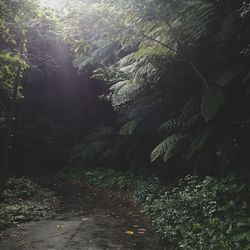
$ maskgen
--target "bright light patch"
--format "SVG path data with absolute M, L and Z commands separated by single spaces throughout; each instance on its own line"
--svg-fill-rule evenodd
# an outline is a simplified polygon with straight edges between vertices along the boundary
M 59 0 L 40 0 L 40 3 L 41 7 L 55 8 L 59 8 L 61 4 L 60 2 L 62 1 Z

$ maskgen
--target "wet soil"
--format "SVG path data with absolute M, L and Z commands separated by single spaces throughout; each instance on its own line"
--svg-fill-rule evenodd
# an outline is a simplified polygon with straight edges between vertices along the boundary
M 159 241 L 152 226 L 140 210 L 125 193 L 114 190 L 92 187 L 87 185 L 73 184 L 55 184 L 54 188 L 61 195 L 62 200 L 60 205 L 54 216 L 38 221 L 34 221 L 18 225 L 17 227 L 8 229 L 0 233 L 2 234 L 0 245 L 0 250 L 100 250 L 104 249 L 127 250 L 159 250 L 168 248 L 159 245 Z

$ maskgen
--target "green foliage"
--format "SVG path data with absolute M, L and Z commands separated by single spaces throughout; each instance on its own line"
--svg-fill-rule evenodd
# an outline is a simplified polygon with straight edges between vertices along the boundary
M 176 183 L 166 186 L 161 183 L 157 177 L 147 177 L 141 173 L 123 172 L 115 171 L 111 169 L 97 169 L 84 172 L 84 179 L 95 185 L 109 187 L 116 187 L 128 190 L 133 193 L 134 198 L 142 207 L 153 223 L 156 227 L 161 239 L 169 241 L 172 245 L 173 249 L 202 249 L 221 250 L 248 249 L 250 245 L 249 236 L 249 186 L 238 180 L 232 176 L 228 176 L 219 180 L 211 177 L 201 178 L 194 176 L 187 176 Z
M 177 129 L 177 131 L 181 129 L 182 129 L 182 128 L 185 124 L 174 119 L 170 120 L 162 124 L 159 129 L 162 130 L 169 132 L 175 132 Z
M 210 128 L 210 127 L 200 133 L 197 133 L 196 135 L 189 146 L 186 155 L 186 159 L 188 159 L 198 153 L 198 154 L 203 151 L 204 148 L 207 144 L 210 137 L 211 136 L 213 135 L 214 129 L 213 127 Z
M 11 94 L 12 95 L 15 82 L 16 81 L 18 72 L 23 76 L 23 72 L 28 68 L 28 64 L 23 60 L 25 59 L 20 58 L 20 55 L 16 55 L 6 52 L 4 52 L 0 54 L 0 81 L 1 83 L 0 88 L 0 92 L 5 94 L 7 97 L 11 98 Z M 19 91 L 19 95 L 20 97 L 20 93 Z
M 121 135 L 129 135 L 133 134 L 133 133 L 136 129 L 139 122 L 140 121 L 134 120 L 130 120 L 132 121 L 128 121 L 126 124 L 125 123 L 122 127 L 119 133 Z
M 132 189 L 134 184 L 134 181 L 136 181 L 137 176 L 135 177 L 133 173 L 128 171 L 129 172 L 122 172 L 116 171 L 112 169 L 104 169 L 100 168 L 98 169 L 90 170 L 85 172 L 85 177 L 88 182 L 95 185 L 105 187 L 117 187 L 121 189 Z
M 205 120 L 207 122 L 213 119 L 214 117 L 221 108 L 225 100 L 225 97 L 223 89 L 219 87 L 213 86 L 215 87 L 210 88 L 206 94 L 204 96 L 202 100 L 201 109 L 201 114 Z
M 162 236 L 172 240 L 176 249 L 241 249 L 249 247 L 250 242 L 239 239 L 235 242 L 235 235 L 239 229 L 237 225 L 243 218 L 247 219 L 248 211 L 246 204 L 248 198 L 247 189 L 244 184 L 237 184 L 236 180 L 229 177 L 219 181 L 215 179 L 208 177 L 203 180 L 189 176 L 179 182 L 176 186 L 168 188 L 166 192 L 160 195 L 155 200 L 146 199 L 144 206 L 145 210 L 149 215 L 155 225 L 159 228 L 159 232 Z M 248 233 L 243 228 L 242 235 Z M 240 194 L 241 198 L 236 198 Z
M 249 164 L 249 159 L 239 148 L 244 148 L 246 144 L 240 139 L 243 129 L 239 126 L 235 129 L 232 124 L 248 119 L 249 115 L 247 95 L 249 91 L 247 49 L 249 45 L 248 27 L 249 7 L 246 2 L 233 5 L 222 1 L 202 1 L 198 0 L 172 1 L 122 1 L 111 1 L 92 3 L 88 1 L 69 3 L 70 11 L 62 20 L 65 25 L 62 29 L 66 39 L 75 52 L 74 66 L 81 72 L 108 83 L 109 91 L 104 98 L 111 102 L 119 117 L 114 123 L 115 135 L 111 141 L 101 139 L 98 144 L 96 140 L 85 143 L 83 138 L 83 158 L 99 159 L 98 164 L 108 165 L 126 152 L 126 160 L 133 161 L 133 154 L 143 159 L 142 164 L 149 165 L 149 155 L 151 150 L 151 161 L 156 166 L 165 166 L 166 164 L 155 159 L 162 158 L 168 164 L 170 172 L 176 165 L 181 166 L 191 173 L 196 169 L 201 174 L 224 174 L 231 166 L 236 166 L 235 160 L 238 156 L 246 161 L 245 165 Z M 233 142 L 234 138 L 239 144 L 235 147 Z M 146 142 L 142 145 L 141 140 L 142 136 Z M 155 147 L 156 141 L 162 142 Z M 220 148 L 225 148 L 222 155 Z M 132 165 L 139 164 L 136 160 Z M 81 27 L 81 32 L 75 28 Z M 175 161 L 168 161 L 174 157 Z M 69 15 L 71 19 L 66 21 Z
M 182 143 L 185 136 L 178 134 L 174 134 L 170 136 L 167 139 L 162 142 L 152 151 L 151 156 L 151 162 L 154 162 L 159 156 L 163 156 L 163 158 L 165 162 L 169 160 L 170 158 L 174 156 L 175 152 L 180 144 Z
M 5 190 L 4 191 L 3 195 L 2 195 L 5 200 L 18 199 L 26 199 L 32 197 L 39 192 L 39 186 L 31 180 L 24 177 L 18 179 L 16 178 L 12 178 L 8 179 L 7 185 Z
M 73 164 L 77 165 L 81 164 L 86 166 L 87 167 L 94 165 L 102 164 L 102 163 L 108 154 L 108 149 L 114 147 L 112 146 L 116 146 L 112 144 L 116 135 L 114 129 L 111 127 L 98 127 L 93 129 L 85 136 L 82 144 L 79 144 L 72 148 L 69 153 L 70 157 L 70 163 Z M 111 154 L 113 153 L 111 149 Z
M 21 222 L 28 221 L 35 218 L 41 218 L 49 213 L 52 208 L 56 205 L 57 199 L 53 193 L 47 189 L 43 188 L 30 179 L 23 177 L 21 178 L 11 178 L 7 180 L 6 188 L 3 193 L 1 197 L 0 210 L 0 229 L 3 229 L 9 226 L 17 224 Z

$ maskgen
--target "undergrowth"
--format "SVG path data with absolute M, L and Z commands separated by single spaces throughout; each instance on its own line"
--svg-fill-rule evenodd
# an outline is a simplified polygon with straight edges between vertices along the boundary
M 228 176 L 224 178 L 220 179 L 209 177 L 201 178 L 194 176 L 187 176 L 174 184 L 168 185 L 163 185 L 157 177 L 146 177 L 139 172 L 121 172 L 110 169 L 96 169 L 84 171 L 80 173 L 71 174 L 71 179 L 84 180 L 92 184 L 100 186 L 117 188 L 127 190 L 132 194 L 134 198 L 142 207 L 157 229 L 158 233 L 163 241 L 169 241 L 174 249 L 197 250 L 245 250 L 250 249 L 250 231 L 249 186 L 238 180 L 233 176 Z M 65 173 L 61 178 L 65 178 L 69 173 Z
M 55 194 L 47 189 L 43 188 L 30 179 L 24 177 L 20 178 L 12 178 L 8 179 L 6 187 L 1 197 L 0 208 L 0 230 L 10 226 L 19 224 L 19 223 L 31 220 L 35 218 L 39 218 L 47 216 L 52 210 L 53 206 L 55 206 L 57 202 L 57 197 L 56 199 Z

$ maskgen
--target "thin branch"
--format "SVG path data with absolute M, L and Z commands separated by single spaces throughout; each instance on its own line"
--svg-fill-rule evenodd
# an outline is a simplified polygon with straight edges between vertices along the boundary
M 203 83 L 206 89 L 209 89 L 209 86 L 207 81 L 197 67 L 189 58 L 188 61 L 188 62 L 191 66 L 195 72 L 196 73 Z M 173 34 L 174 38 L 176 41 L 179 47 L 182 48 L 183 46 L 184 45 L 180 42 L 177 34 L 169 21 L 165 19 L 168 27 L 169 27 L 170 32 Z
M 190 64 L 194 71 L 201 80 L 203 84 L 206 89 L 209 89 L 209 86 L 207 80 L 205 78 L 194 63 L 189 59 L 188 58 L 188 63 Z M 167 48 L 176 53 L 177 53 L 177 50 L 172 47 L 168 44 L 163 43 L 160 41 L 144 34 L 140 34 L 142 33 L 139 34 L 146 38 L 151 40 Z M 174 38 L 178 44 L 181 49 L 182 45 L 178 38 L 178 37 L 170 23 L 166 20 L 166 21 L 171 33 L 173 34 Z
M 6 106 L 0 101 L 0 105 L 5 112 L 8 113 L 8 110 Z
M 170 21 L 165 18 L 166 23 L 169 28 L 170 32 L 172 32 L 172 33 L 174 37 L 174 38 L 179 46 L 182 47 L 182 46 L 181 42 L 180 42 L 178 37 L 174 29 L 170 23 Z
M 163 46 L 176 53 L 179 52 L 177 50 L 172 47 L 168 44 L 162 43 L 162 42 L 158 40 L 153 38 L 153 37 L 148 36 L 142 33 L 140 33 L 141 37 L 142 35 L 143 37 L 153 41 Z
M 206 80 L 200 72 L 196 66 L 197 65 L 193 65 L 195 64 L 190 60 L 188 62 L 199 77 L 203 83 L 207 90 L 208 88 L 209 90 L 209 86 Z

